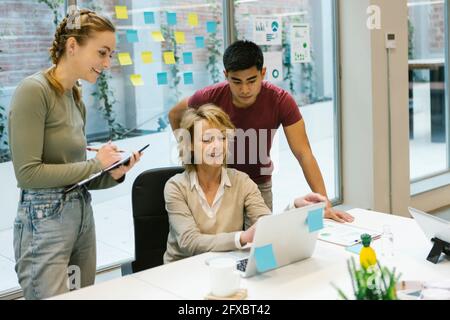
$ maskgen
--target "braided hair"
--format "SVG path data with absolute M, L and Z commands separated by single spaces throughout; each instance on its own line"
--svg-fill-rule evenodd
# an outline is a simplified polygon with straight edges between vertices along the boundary
M 115 28 L 111 21 L 104 17 L 97 14 L 93 11 L 85 9 L 81 9 L 71 14 L 67 14 L 58 26 L 55 32 L 53 41 L 49 51 L 52 62 L 54 65 L 46 71 L 44 75 L 54 90 L 60 95 L 64 93 L 64 89 L 60 82 L 54 77 L 54 71 L 56 66 L 64 55 L 66 50 L 66 43 L 68 38 L 73 37 L 79 45 L 83 45 L 93 32 L 99 32 L 108 31 L 115 32 Z M 81 100 L 81 94 L 78 87 L 74 86 L 72 89 L 75 100 L 78 104 Z M 73 21 L 75 25 L 71 25 Z

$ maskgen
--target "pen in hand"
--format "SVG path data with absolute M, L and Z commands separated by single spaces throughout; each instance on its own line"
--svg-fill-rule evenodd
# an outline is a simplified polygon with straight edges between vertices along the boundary
M 89 151 L 98 152 L 100 149 L 99 148 L 87 147 L 86 149 Z M 126 151 L 122 150 L 117 150 L 117 152 L 123 153 Z

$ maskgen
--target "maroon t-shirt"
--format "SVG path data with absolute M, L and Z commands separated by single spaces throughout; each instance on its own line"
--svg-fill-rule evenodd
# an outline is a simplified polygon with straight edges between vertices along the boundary
M 223 109 L 229 116 L 231 120 L 238 130 L 234 143 L 234 147 L 231 148 L 232 156 L 230 160 L 229 166 L 236 169 L 247 173 L 257 184 L 269 181 L 273 170 L 272 162 L 270 159 L 270 152 L 274 136 L 280 125 L 286 127 L 294 124 L 302 119 L 298 106 L 292 96 L 286 91 L 266 81 L 263 81 L 261 90 L 255 102 L 252 106 L 245 108 L 239 108 L 235 106 L 232 101 L 232 95 L 227 81 L 207 87 L 197 91 L 188 101 L 189 107 L 196 108 L 208 103 L 212 103 Z

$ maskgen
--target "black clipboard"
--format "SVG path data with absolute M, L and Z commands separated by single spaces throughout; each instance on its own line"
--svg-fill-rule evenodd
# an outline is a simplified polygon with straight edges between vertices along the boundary
M 102 170 L 96 173 L 91 175 L 87 178 L 71 186 L 64 190 L 64 194 L 74 190 L 75 189 L 82 186 L 99 177 L 105 173 L 113 170 L 123 165 L 128 165 L 130 161 L 133 156 L 133 153 L 129 153 L 121 160 Z M 148 147 L 150 147 L 148 143 L 137 152 L 141 153 Z

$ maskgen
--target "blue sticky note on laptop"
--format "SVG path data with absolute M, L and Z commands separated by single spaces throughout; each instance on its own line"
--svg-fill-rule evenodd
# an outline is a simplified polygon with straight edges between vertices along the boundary
M 274 255 L 273 250 L 272 244 L 261 247 L 256 247 L 254 253 L 257 271 L 262 273 L 263 272 L 277 268 L 277 263 Z
M 138 35 L 137 30 L 127 30 L 126 33 L 127 41 L 130 43 L 134 43 L 139 41 L 138 39 Z
M 205 46 L 205 41 L 203 36 L 197 36 L 195 37 L 196 47 L 199 48 L 204 48 Z
M 320 208 L 318 209 L 312 210 L 308 212 L 307 222 L 308 224 L 310 234 L 311 233 L 320 230 L 324 228 L 323 221 L 323 210 L 324 209 Z

